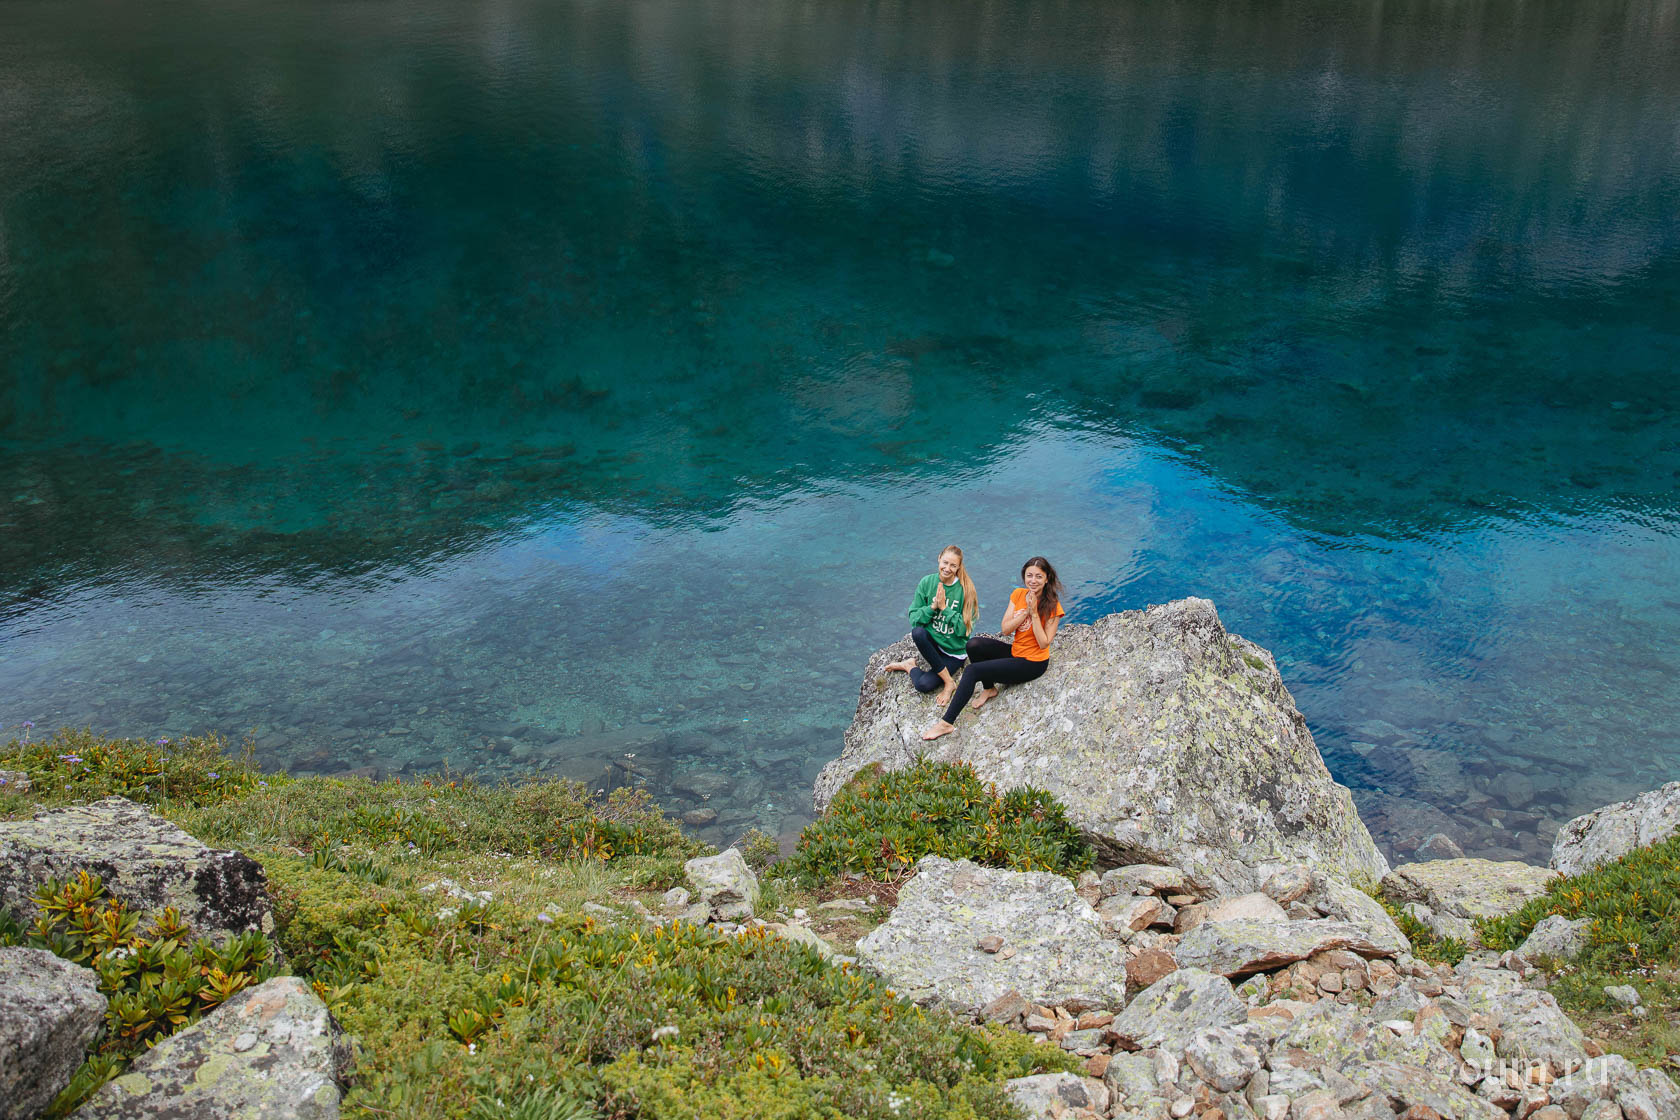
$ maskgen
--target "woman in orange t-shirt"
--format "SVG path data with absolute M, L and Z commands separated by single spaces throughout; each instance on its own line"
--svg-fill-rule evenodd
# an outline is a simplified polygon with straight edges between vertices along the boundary
M 942 718 L 921 735 L 924 740 L 933 740 L 953 732 L 955 719 L 971 698 L 976 709 L 997 695 L 999 683 L 1020 684 L 1039 678 L 1048 668 L 1049 649 L 1065 611 L 1060 604 L 1061 585 L 1053 566 L 1042 556 L 1034 556 L 1022 566 L 1022 586 L 1013 591 L 999 631 L 1014 634 L 1012 645 L 989 637 L 973 637 L 967 643 L 969 663 Z

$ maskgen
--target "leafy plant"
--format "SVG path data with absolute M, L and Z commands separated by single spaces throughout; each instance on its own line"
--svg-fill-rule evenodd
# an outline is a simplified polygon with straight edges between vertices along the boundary
M 1001 794 L 993 784 L 983 783 L 968 764 L 922 762 L 907 770 L 870 775 L 843 788 L 834 798 L 825 816 L 805 829 L 788 867 L 791 874 L 822 882 L 849 871 L 878 878 L 897 877 L 924 854 L 961 858 L 991 866 L 1072 874 L 1091 866 L 1092 850 L 1067 818 L 1064 806 L 1047 792 L 1026 786 Z
M 50 880 L 35 894 L 36 920 L 22 935 L 21 942 L 93 968 L 107 997 L 106 1034 L 98 1049 L 55 1102 L 48 1116 L 65 1116 L 144 1048 L 205 1015 L 240 991 L 275 975 L 272 947 L 264 935 L 252 932 L 235 936 L 220 948 L 209 940 L 186 941 L 190 931 L 174 908 L 165 908 L 142 933 L 138 916 L 121 900 L 107 897 L 102 879 L 84 870 L 67 881 Z
M 1379 893 L 1373 896 L 1387 911 L 1411 943 L 1413 956 L 1426 961 L 1457 965 L 1469 951 L 1469 947 L 1460 939 L 1438 937 L 1434 932 L 1392 900 Z

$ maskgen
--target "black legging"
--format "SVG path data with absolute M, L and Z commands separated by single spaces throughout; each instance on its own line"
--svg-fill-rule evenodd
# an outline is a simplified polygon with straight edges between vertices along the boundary
M 1048 668 L 1048 659 L 1037 661 L 1012 656 L 1010 644 L 993 638 L 975 637 L 967 642 L 970 665 L 964 672 L 943 718 L 948 723 L 954 723 L 957 716 L 970 701 L 977 684 L 983 684 L 989 688 L 999 683 L 1017 684 L 1032 681 L 1042 675 Z
M 955 676 L 960 675 L 966 662 L 940 648 L 925 627 L 915 626 L 911 633 L 913 641 L 922 656 L 933 667 L 931 672 L 912 665 L 909 675 L 914 687 L 921 693 L 933 692 L 945 683 L 938 673 L 942 668 Z

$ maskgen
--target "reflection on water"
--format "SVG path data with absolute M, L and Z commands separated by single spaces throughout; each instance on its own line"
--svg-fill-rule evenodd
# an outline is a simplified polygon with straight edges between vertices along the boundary
M 1072 577 L 1077 619 L 1190 593 L 1213 597 L 1231 627 L 1273 648 L 1330 761 L 1393 851 L 1441 829 L 1476 851 L 1538 855 L 1558 818 L 1674 776 L 1679 692 L 1660 670 L 1680 633 L 1674 515 L 1680 472 L 1680 225 L 1680 3 L 1575 6 L 1297 3 L 629 4 L 118 5 L 80 0 L 0 10 L 0 682 L 0 721 L 87 722 L 119 733 L 254 732 L 264 760 L 304 770 L 462 768 L 648 782 L 675 806 L 719 809 L 711 835 L 798 825 L 814 770 L 836 751 L 866 652 L 900 633 L 900 600 L 947 539 L 967 547 L 997 608 L 1021 554 L 1045 551 Z

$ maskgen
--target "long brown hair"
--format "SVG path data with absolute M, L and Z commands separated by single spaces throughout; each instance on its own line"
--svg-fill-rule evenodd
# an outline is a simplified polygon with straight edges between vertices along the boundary
M 1023 586 L 1025 582 L 1025 571 L 1030 567 L 1037 567 L 1046 574 L 1045 586 L 1039 597 L 1038 610 L 1040 621 L 1047 624 L 1054 615 L 1054 611 L 1059 604 L 1062 587 L 1057 573 L 1048 560 L 1041 556 L 1034 556 L 1024 563 L 1021 570 Z
M 979 605 L 977 591 L 963 561 L 964 554 L 961 548 L 953 544 L 945 547 L 938 555 L 942 557 L 946 553 L 953 553 L 958 557 L 959 565 L 957 576 L 963 591 L 963 606 L 962 611 L 965 633 L 971 633 L 978 614 Z

